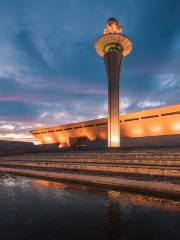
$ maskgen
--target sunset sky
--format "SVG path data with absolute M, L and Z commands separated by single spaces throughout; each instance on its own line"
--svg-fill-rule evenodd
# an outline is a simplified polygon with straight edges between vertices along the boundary
M 103 32 L 107 19 L 111 17 L 116 17 L 124 29 L 124 33 L 133 41 L 133 51 L 123 62 L 121 74 L 120 103 L 122 112 L 140 111 L 146 109 L 180 103 L 180 0 L 174 0 L 97 0 L 0 0 L 0 139 L 15 139 L 31 138 L 27 130 L 36 128 L 91 119 L 107 115 L 107 79 L 103 59 L 96 54 L 94 47 L 95 41 Z

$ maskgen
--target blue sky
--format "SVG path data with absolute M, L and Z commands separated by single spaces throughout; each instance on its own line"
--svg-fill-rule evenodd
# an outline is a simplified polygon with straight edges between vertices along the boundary
M 123 62 L 121 74 L 121 86 L 120 90 L 121 96 L 121 112 L 139 111 L 144 109 L 180 103 L 180 16 L 179 12 L 180 6 L 180 1 L 174 0 L 97 0 L 0 0 L 0 138 L 6 139 L 30 137 L 27 133 L 29 129 L 96 118 L 107 115 L 107 82 L 105 69 L 103 61 L 96 53 L 94 47 L 95 41 L 103 32 L 107 19 L 111 17 L 116 17 L 124 29 L 124 33 L 133 41 L 133 51 Z

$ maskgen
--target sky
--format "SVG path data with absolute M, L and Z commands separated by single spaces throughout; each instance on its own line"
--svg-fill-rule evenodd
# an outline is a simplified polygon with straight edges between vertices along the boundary
M 114 16 L 123 28 L 124 32 L 133 42 L 133 52 L 123 60 L 120 79 L 120 102 L 121 112 L 125 113 L 180 103 L 180 0 L 174 0 L 90 0 L 0 0 L 0 139 L 32 140 L 29 130 L 53 125 L 57 125 L 103 117 L 107 115 L 107 81 L 105 67 L 102 59 L 96 53 L 94 47 L 95 41 L 103 32 L 107 19 Z

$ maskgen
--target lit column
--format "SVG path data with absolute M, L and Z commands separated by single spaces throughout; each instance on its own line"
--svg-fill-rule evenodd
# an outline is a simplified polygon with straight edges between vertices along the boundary
M 130 40 L 125 36 L 121 34 L 122 30 L 116 19 L 110 18 L 107 22 L 106 28 L 103 35 L 97 40 L 95 45 L 96 51 L 100 56 L 104 58 L 107 73 L 108 81 L 108 147 L 120 147 L 120 133 L 119 112 L 119 77 L 121 62 L 122 58 L 126 56 L 131 52 L 132 48 L 132 44 Z

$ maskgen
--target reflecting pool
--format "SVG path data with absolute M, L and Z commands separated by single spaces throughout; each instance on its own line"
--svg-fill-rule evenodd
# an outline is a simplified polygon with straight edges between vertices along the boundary
M 94 240 L 98 239 L 107 240 L 105 239 L 116 240 L 120 239 L 125 240 L 157 240 L 180 240 L 180 201 L 176 201 L 116 191 L 83 185 L 53 182 L 49 181 L 4 174 L 0 174 L 0 240 L 66 240 L 73 239 Z

